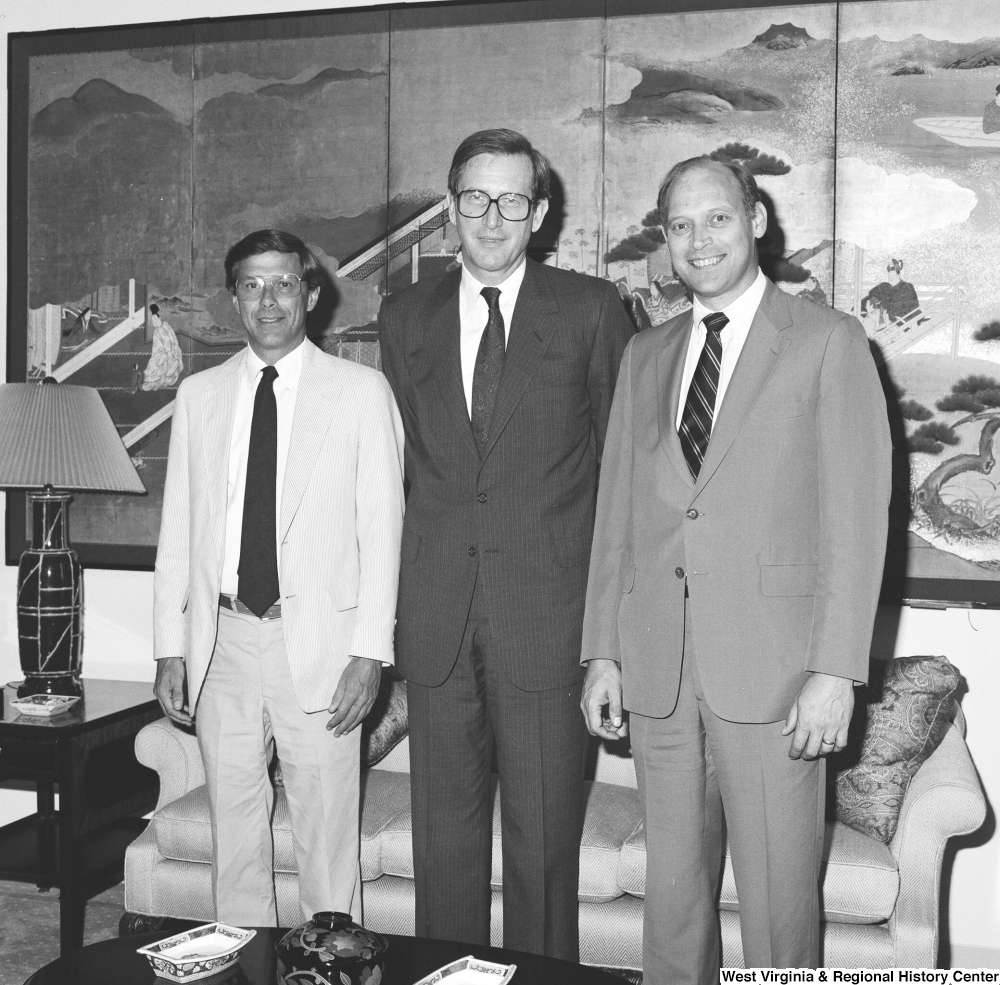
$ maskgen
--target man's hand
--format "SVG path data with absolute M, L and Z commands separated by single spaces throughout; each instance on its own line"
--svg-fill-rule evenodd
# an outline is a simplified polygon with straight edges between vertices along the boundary
M 782 735 L 793 734 L 789 752 L 789 758 L 811 760 L 843 749 L 847 743 L 848 730 L 854 706 L 853 680 L 820 673 L 812 673 L 802 687 L 786 719 Z
M 185 691 L 186 668 L 184 660 L 178 657 L 156 659 L 157 667 L 154 685 L 154 692 L 165 714 L 176 723 L 189 726 L 193 724 L 193 717 L 185 708 Z
M 581 702 L 581 707 L 589 732 L 604 739 L 616 740 L 628 736 L 628 727 L 622 717 L 622 692 L 620 667 L 615 661 L 604 659 L 588 660 Z M 606 706 L 608 711 L 607 718 L 603 713 Z
M 335 730 L 335 736 L 345 735 L 354 729 L 361 722 L 371 709 L 377 695 L 381 673 L 381 665 L 379 661 L 352 656 L 342 674 L 328 709 L 331 716 L 326 728 Z

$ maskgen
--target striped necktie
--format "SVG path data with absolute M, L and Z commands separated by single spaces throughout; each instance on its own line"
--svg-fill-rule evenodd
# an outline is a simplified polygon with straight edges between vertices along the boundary
M 704 317 L 703 322 L 707 330 L 706 339 L 691 381 L 678 433 L 684 455 L 693 478 L 697 480 L 710 439 L 721 365 L 722 349 L 720 333 L 730 320 L 722 312 L 713 312 Z

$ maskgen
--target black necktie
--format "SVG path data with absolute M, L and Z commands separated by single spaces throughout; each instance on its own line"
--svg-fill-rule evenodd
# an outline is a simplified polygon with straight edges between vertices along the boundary
M 706 339 L 690 385 L 678 432 L 683 452 L 693 478 L 697 479 L 710 440 L 722 357 L 721 331 L 728 323 L 728 317 L 719 311 L 705 315 L 703 322 L 707 330 Z
M 279 599 L 279 592 L 276 545 L 277 410 L 273 384 L 278 375 L 274 366 L 265 366 L 255 396 L 247 463 L 238 582 L 238 598 L 260 618 Z
M 481 454 L 485 449 L 505 355 L 505 325 L 499 306 L 500 289 L 495 287 L 484 287 L 481 292 L 489 307 L 488 321 L 480 342 L 475 362 L 472 387 L 471 416 L 472 429 Z

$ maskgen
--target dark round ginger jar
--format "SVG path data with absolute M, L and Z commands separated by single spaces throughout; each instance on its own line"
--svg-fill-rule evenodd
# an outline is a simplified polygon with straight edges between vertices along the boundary
M 353 921 L 350 915 L 339 912 L 323 911 L 314 914 L 312 920 L 286 933 L 276 945 L 278 985 L 381 985 L 388 942 L 378 934 L 368 930 Z

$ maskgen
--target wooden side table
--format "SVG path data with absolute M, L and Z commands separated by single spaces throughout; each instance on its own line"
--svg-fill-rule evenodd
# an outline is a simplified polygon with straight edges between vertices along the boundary
M 125 849 L 146 825 L 141 815 L 154 808 L 158 790 L 157 773 L 138 764 L 133 750 L 135 736 L 143 726 L 163 716 L 149 683 L 85 679 L 83 696 L 69 712 L 48 719 L 20 715 L 11 705 L 17 689 L 4 687 L 4 706 L 0 729 L 0 781 L 25 780 L 36 783 L 37 813 L 0 828 L 0 879 L 34 882 L 42 888 L 60 887 L 60 954 L 82 947 L 85 900 L 122 880 Z M 59 793 L 59 810 L 54 810 L 55 787 Z

